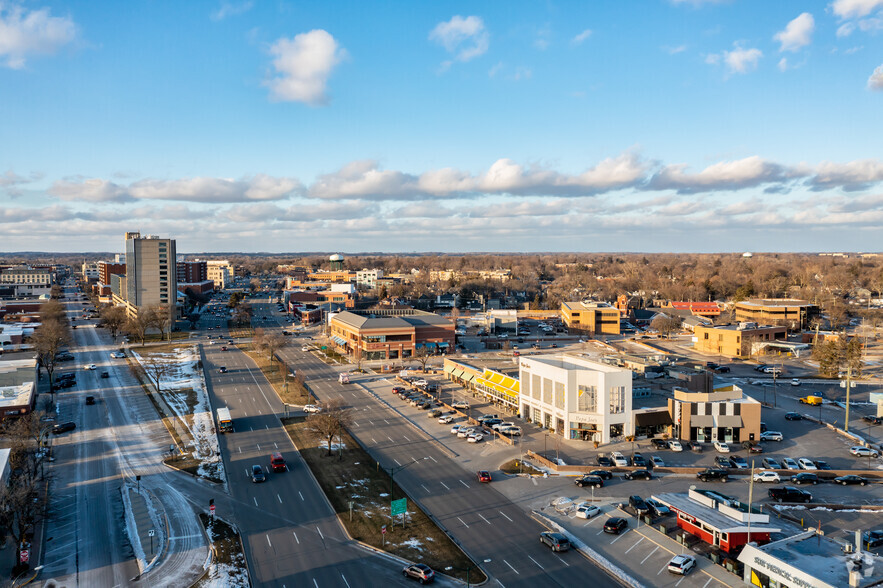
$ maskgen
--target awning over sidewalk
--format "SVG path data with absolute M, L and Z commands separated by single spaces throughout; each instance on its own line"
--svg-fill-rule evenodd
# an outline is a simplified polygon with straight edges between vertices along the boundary
M 451 376 L 455 378 L 459 378 L 463 376 L 463 370 L 459 368 L 455 368 L 451 373 Z
M 740 415 L 721 415 L 717 417 L 717 427 L 734 428 L 743 428 L 742 420 Z
M 690 415 L 690 427 L 714 427 L 714 417 L 711 415 Z
M 640 413 L 635 414 L 635 425 L 640 427 L 645 426 L 672 425 L 673 423 L 670 415 L 667 410 L 654 412 Z

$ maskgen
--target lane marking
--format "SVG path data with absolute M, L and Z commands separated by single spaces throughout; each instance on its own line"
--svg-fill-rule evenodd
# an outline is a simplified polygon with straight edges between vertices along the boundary
M 280 504 L 283 502 L 279 494 L 277 492 L 277 498 Z
M 438 463 L 432 456 L 428 456 L 433 462 Z
M 462 523 L 464 527 L 469 528 L 469 526 L 459 517 L 456 518 Z
M 267 539 L 269 545 L 272 549 L 272 544 L 270 540 L 268 533 L 267 535 L 265 535 Z
M 298 545 L 300 543 L 298 538 L 296 532 L 293 532 L 293 535 Z
M 305 500 L 301 492 L 299 490 L 298 493 L 302 501 L 304 501 Z
M 318 533 L 324 542 L 324 536 L 321 531 L 319 527 L 316 527 Z
M 659 548 L 658 544 L 657 546 L 653 547 L 655 548 L 641 561 L 641 565 L 643 565 L 647 559 L 649 559 Z
M 533 557 L 529 556 L 528 556 L 531 561 L 533 561 L 540 569 L 544 570 L 544 567 L 536 561 Z
M 344 575 L 341 572 L 341 578 L 342 578 L 344 582 L 347 587 L 348 588 L 350 588 L 350 586 Z
M 410 439 L 406 436 L 403 435 L 404 439 L 408 442 L 410 442 Z
M 401 464 L 398 460 L 394 459 L 395 463 L 399 466 L 401 466 Z
M 450 488 L 442 481 L 440 481 L 441 485 L 442 485 L 448 490 L 450 490 Z
M 502 516 L 511 522 L 513 522 L 511 518 L 510 518 L 502 511 L 498 511 Z
M 510 564 L 504 559 L 505 560 L 501 560 L 517 574 L 520 575 L 520 573 Z
M 479 517 L 481 517 L 486 523 L 490 525 L 491 524 L 484 516 L 479 513 L 477 513 Z
M 431 493 L 430 491 L 425 485 L 421 484 L 421 485 L 427 493 Z
M 463 480 L 458 480 L 459 482 L 467 488 L 469 488 L 469 484 L 468 486 Z
M 258 502 L 256 498 L 257 497 L 253 497 L 253 499 L 257 508 L 258 505 Z
M 626 549 L 625 554 L 627 554 L 635 547 L 641 543 L 644 539 L 643 535 L 642 537 L 627 550 Z

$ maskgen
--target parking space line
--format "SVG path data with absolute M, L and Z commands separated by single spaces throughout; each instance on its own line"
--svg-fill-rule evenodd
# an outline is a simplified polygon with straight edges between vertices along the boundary
M 463 527 L 469 528 L 469 526 L 459 517 L 456 518 L 465 526 Z
M 410 442 L 410 439 L 406 436 L 403 435 L 404 439 L 408 442 Z
M 277 500 L 278 498 L 280 505 L 282 502 L 282 501 L 281 497 L 277 492 Z
M 462 484 L 467 488 L 469 488 L 469 484 L 468 486 L 463 480 L 459 480 L 461 484 Z
M 390 441 L 391 442 L 395 442 L 390 438 L 392 437 L 387 436 L 387 437 Z
M 513 522 L 511 518 L 510 518 L 501 511 L 498 511 L 502 516 L 511 522 Z
M 628 530 L 627 530 L 620 534 L 614 539 L 610 542 L 611 545 L 616 542 L 628 533 Z
M 667 562 L 657 573 L 657 575 L 660 575 L 662 572 L 663 571 L 667 570 Z
M 395 462 L 400 468 L 401 464 L 398 460 L 394 459 Z
M 529 556 L 528 556 L 537 566 L 544 570 L 545 568 L 534 559 L 533 557 Z
M 646 560 L 650 558 L 659 548 L 658 544 L 641 562 L 642 566 L 644 564 Z
M 713 577 L 709 577 L 708 581 L 706 583 L 703 587 L 703 588 L 707 588 L 707 587 L 714 578 Z
M 293 535 L 298 545 L 300 543 L 298 538 L 296 532 L 293 532 Z
M 676 582 L 675 586 L 677 586 L 684 580 L 685 576 L 683 576 L 677 581 L 679 582 Z
M 442 485 L 448 490 L 450 490 L 450 488 L 442 481 L 440 481 L 441 485 Z
M 567 567 L 570 565 L 557 554 L 555 554 L 558 559 Z
M 626 549 L 625 554 L 629 553 L 630 551 L 644 540 L 644 538 L 642 535 L 641 538 L 635 543 L 627 550 Z
M 421 484 L 421 485 L 427 493 L 431 493 L 431 492 L 425 485 Z
M 477 513 L 479 517 L 481 517 L 486 523 L 491 524 L 481 513 Z
M 302 500 L 303 501 L 305 500 L 301 492 L 299 490 L 298 493 L 300 497 Z
M 256 498 L 257 497 L 253 497 L 254 502 L 257 508 L 258 505 L 258 502 Z
M 520 575 L 520 573 L 510 564 L 504 559 L 503 558 L 503 562 L 513 571 L 517 574 Z
M 438 463 L 432 456 L 428 456 L 433 462 Z

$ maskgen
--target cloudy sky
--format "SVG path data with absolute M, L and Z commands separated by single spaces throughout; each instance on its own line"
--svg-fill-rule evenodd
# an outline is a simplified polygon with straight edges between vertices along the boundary
M 0 250 L 87 251 L 122 249 L 123 232 L 133 230 L 175 237 L 180 251 L 812 251 L 883 250 L 883 0 L 779 2 L 740 0 L 417 2 L 212 0 L 188 2 L 0 0 Z

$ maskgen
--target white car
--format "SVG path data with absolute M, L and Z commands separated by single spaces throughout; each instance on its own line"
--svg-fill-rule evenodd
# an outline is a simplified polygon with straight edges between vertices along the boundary
M 301 349 L 302 352 L 309 352 L 310 350 L 310 348 L 306 346 L 303 346 Z
M 654 467 L 665 467 L 665 463 L 664 462 L 660 457 L 656 456 L 651 456 L 650 458 L 650 462 L 653 466 Z
M 493 424 L 491 428 L 494 430 L 499 431 L 504 427 L 511 427 L 516 425 L 512 422 L 503 422 L 499 423 Z
M 785 457 L 782 461 L 783 465 L 784 465 L 785 469 L 792 470 L 798 470 L 801 468 L 798 464 L 794 459 Z
M 713 445 L 716 451 L 720 453 L 729 453 L 730 449 L 727 443 L 718 441 L 713 441 Z
M 753 481 L 758 482 L 779 483 L 781 480 L 779 475 L 777 472 L 769 471 L 760 471 L 753 474 Z
M 800 458 L 797 460 L 800 468 L 801 469 L 809 471 L 816 470 L 818 469 L 813 461 L 807 458 Z
M 113 352 L 110 354 L 112 358 L 125 358 L 125 354 L 122 352 Z
M 791 385 L 794 386 L 800 386 L 801 384 L 800 380 L 796 378 L 795 378 L 791 380 Z
M 679 452 L 683 451 L 683 447 L 681 443 L 678 441 L 674 440 L 670 440 L 668 444 L 669 445 L 669 449 L 675 452 Z
M 85 367 L 86 370 L 96 370 L 97 368 L 97 366 L 95 364 L 91 364 Z
M 450 415 L 445 415 L 438 418 L 438 422 L 441 424 L 448 424 L 452 422 L 454 418 Z
M 675 555 L 669 562 L 667 567 L 668 571 L 676 574 L 685 575 L 698 566 L 696 560 L 692 555 Z
M 622 453 L 615 451 L 610 454 L 610 457 L 613 461 L 616 466 L 621 467 L 627 467 L 629 464 L 628 460 Z
M 783 436 L 781 432 L 775 431 L 767 431 L 760 434 L 760 441 L 776 441 L 780 442 L 783 440 Z
M 483 440 L 485 436 L 481 433 L 479 432 L 475 432 L 468 435 L 467 440 L 470 443 L 477 443 Z
M 504 427 L 499 429 L 500 433 L 512 436 L 521 436 L 522 432 L 521 428 L 517 426 L 510 426 L 508 427 Z
M 315 405 L 311 404 L 308 404 L 304 406 L 303 411 L 307 413 L 318 413 L 322 410 L 320 406 Z
M 462 428 L 462 427 L 458 430 L 457 434 L 457 438 L 467 438 L 471 435 L 476 432 L 474 428 Z
M 585 519 L 589 519 L 594 517 L 601 513 L 601 509 L 597 506 L 586 502 L 582 502 L 577 505 L 574 515 L 575 517 Z
M 457 434 L 461 428 L 466 428 L 462 425 L 460 424 L 456 424 L 451 427 L 450 433 L 453 434 Z
M 850 453 L 855 456 L 865 457 L 870 456 L 875 457 L 873 458 L 879 457 L 879 452 L 876 450 L 868 447 L 858 446 L 854 446 L 850 448 Z
M 467 402 L 463 401 L 458 401 L 451 404 L 452 408 L 457 409 L 469 409 L 469 405 Z

